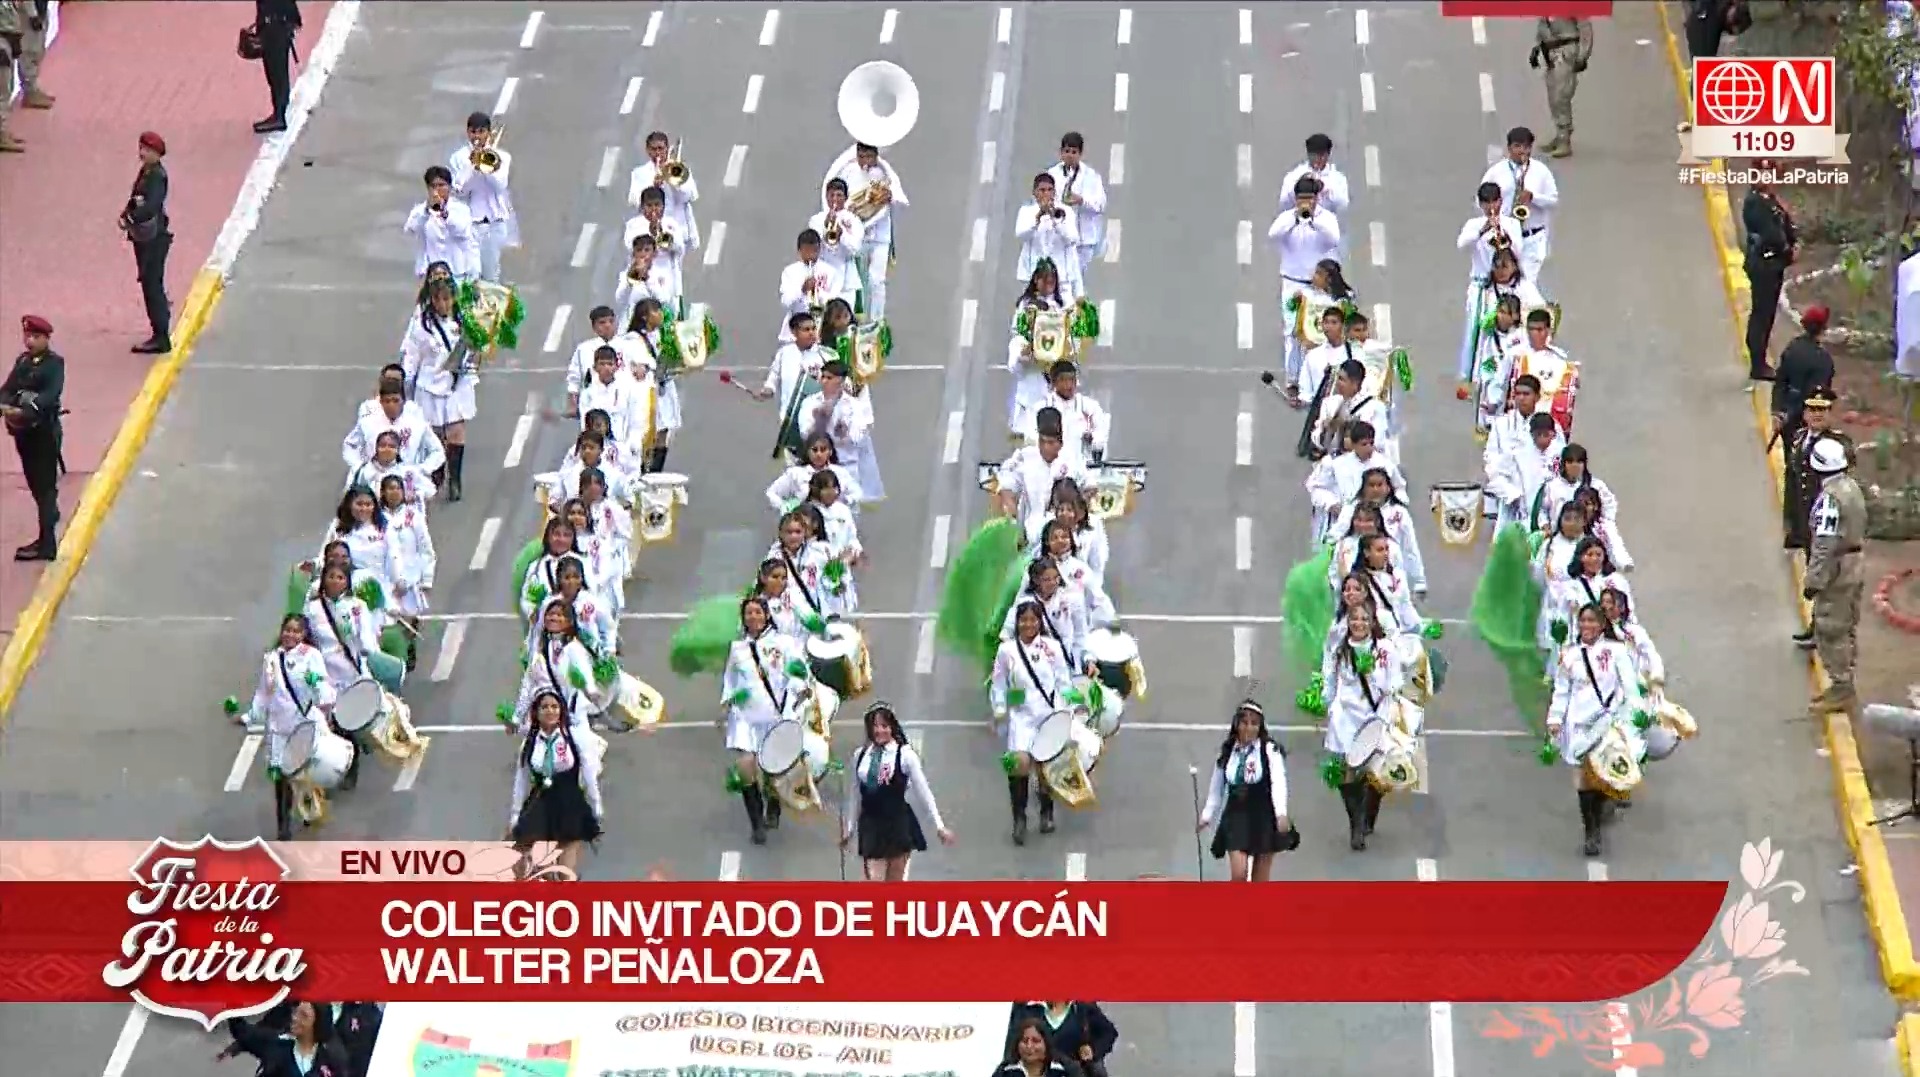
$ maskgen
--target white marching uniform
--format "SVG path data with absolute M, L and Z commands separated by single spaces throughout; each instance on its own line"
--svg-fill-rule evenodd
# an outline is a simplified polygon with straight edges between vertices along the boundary
M 993 714 L 1007 722 L 1006 741 L 1007 751 L 1028 754 L 1041 724 L 1060 707 L 1061 696 L 1072 687 L 1073 675 L 1061 646 L 1043 633 L 1029 643 L 1009 639 L 1002 642 L 997 651 L 990 681 L 990 698 Z M 1015 693 L 1024 694 L 1016 702 Z
M 649 277 L 651 282 L 655 273 L 661 274 L 661 286 L 673 296 L 668 305 L 677 310 L 684 295 L 684 258 L 686 251 L 686 237 L 678 222 L 664 215 L 659 223 L 661 236 L 656 237 L 656 248 Z M 641 235 L 653 236 L 653 224 L 643 216 L 635 216 L 626 223 L 623 233 L 623 249 L 631 251 L 634 241 Z
M 653 395 L 621 365 L 617 366 L 611 379 L 603 382 L 597 375 L 587 378 L 579 392 L 579 409 L 584 429 L 584 417 L 592 410 L 606 411 L 610 421 L 610 432 L 614 439 L 624 444 L 634 443 L 636 433 L 643 436 L 649 427 L 654 406 Z
M 804 619 L 815 616 L 826 619 L 851 618 L 857 611 L 857 593 L 853 591 L 851 570 L 842 579 L 841 585 L 836 585 L 827 577 L 828 565 L 834 560 L 832 548 L 824 540 L 810 539 L 795 553 L 790 553 L 776 540 L 763 560 L 778 559 L 787 566 L 789 581 L 788 594 L 798 617 Z
M 392 431 L 400 438 L 400 461 L 422 468 L 430 473 L 445 465 L 444 447 L 419 404 L 410 399 L 404 400 L 399 417 L 389 419 L 375 398 L 362 402 L 354 424 L 342 442 L 342 461 L 351 470 L 371 460 L 381 434 Z
M 1022 244 L 1016 267 L 1016 280 L 1023 285 L 1028 283 L 1041 260 L 1049 260 L 1055 265 L 1062 297 L 1069 306 L 1085 295 L 1080 250 L 1083 239 L 1075 209 L 1056 202 L 1054 208 L 1063 215 L 1056 217 L 1041 210 L 1037 203 L 1030 202 L 1020 208 L 1016 216 L 1015 235 Z
M 610 581 L 594 577 L 588 556 L 577 551 L 558 556 L 543 553 L 530 564 L 520 584 L 518 605 L 523 616 L 532 624 L 536 612 L 543 607 L 535 601 L 536 594 L 543 597 L 560 594 L 559 567 L 562 561 L 572 558 L 582 563 L 583 587 L 604 602 L 613 605 L 608 593 Z
M 1106 237 L 1106 216 L 1108 205 L 1108 191 L 1098 171 L 1084 163 L 1069 169 L 1060 162 L 1049 168 L 1048 174 L 1054 177 L 1060 203 L 1074 214 L 1079 235 L 1077 248 L 1079 277 L 1083 285 L 1089 274 L 1092 262 L 1104 252 Z M 1076 206 L 1064 205 L 1068 192 L 1078 196 L 1082 202 Z
M 649 157 L 631 171 L 627 204 L 637 212 L 641 207 L 642 196 L 648 187 L 659 186 L 665 195 L 664 219 L 670 219 L 675 223 L 689 250 L 698 250 L 701 245 L 701 234 L 693 204 L 699 200 L 699 192 L 696 180 L 690 173 L 684 183 L 677 186 L 666 183 L 661 170 Z
M 290 738 L 305 721 L 325 719 L 320 713 L 333 705 L 337 695 L 320 651 L 311 645 L 300 644 L 288 650 L 275 646 L 264 654 L 258 679 L 248 712 L 250 727 L 264 727 L 268 766 L 278 769 L 284 766 L 286 748 Z
M 465 204 L 469 211 L 476 239 L 478 259 L 477 272 L 482 279 L 497 283 L 501 278 L 501 255 L 503 250 L 518 247 L 521 240 L 510 191 L 512 154 L 495 146 L 493 152 L 499 156 L 499 165 L 492 174 L 481 173 L 472 163 L 472 146 L 468 144 L 453 152 L 449 160 L 454 198 Z
M 645 276 L 635 280 L 630 266 L 622 270 L 616 283 L 611 306 L 616 313 L 617 323 L 623 330 L 632 324 L 634 310 L 643 299 L 654 298 L 667 310 L 674 310 L 680 298 L 678 283 L 672 271 L 657 264 L 660 255 L 656 254 L 656 264 L 650 265 Z M 591 354 L 588 355 L 588 368 L 591 368 Z
M 577 397 L 586 382 L 592 378 L 594 357 L 601 346 L 612 346 L 624 361 L 629 372 L 639 376 L 636 367 L 649 366 L 647 352 L 638 334 L 623 332 L 608 340 L 595 335 L 578 343 L 569 358 L 566 374 L 566 392 Z
M 1501 214 L 1512 218 L 1518 190 L 1524 189 L 1532 193 L 1528 219 L 1514 248 L 1524 277 L 1537 283 L 1550 251 L 1550 223 L 1560 198 L 1557 183 L 1547 164 L 1533 159 L 1524 166 L 1514 164 L 1511 160 L 1501 160 L 1489 165 L 1480 183 L 1495 183 L 1502 192 Z
M 1356 452 L 1342 452 L 1322 458 L 1310 471 L 1305 484 L 1311 508 L 1315 539 L 1319 542 L 1329 535 L 1342 533 L 1335 530 L 1335 523 L 1345 507 L 1360 495 L 1366 471 L 1385 469 L 1395 490 L 1404 490 L 1407 484 L 1393 457 L 1377 448 L 1376 440 L 1376 450 L 1363 460 Z
M 515 730 L 524 737 L 528 733 L 531 720 L 530 709 L 533 699 L 546 689 L 556 692 L 567 705 L 569 724 L 575 727 L 576 737 L 591 731 L 583 728 L 596 710 L 590 698 L 598 687 L 593 670 L 593 657 L 581 641 L 548 637 L 543 631 L 529 652 L 527 665 L 521 680 L 514 710 Z M 597 747 L 603 747 L 605 742 L 594 733 L 591 738 Z M 585 687 L 575 686 L 576 679 Z
M 828 401 L 823 392 L 813 393 L 801 400 L 797 415 L 797 423 L 803 437 L 811 437 L 815 431 L 823 432 L 831 439 L 838 460 L 855 475 L 857 489 L 866 500 L 876 501 L 884 499 L 885 492 L 872 436 L 875 418 L 869 393 L 857 395 L 842 391 L 836 400 Z
M 1601 502 L 1603 518 L 1610 523 L 1617 523 L 1619 502 L 1611 488 L 1601 479 L 1589 477 L 1578 483 L 1568 481 L 1557 470 L 1546 482 L 1542 499 L 1541 516 L 1548 527 L 1554 526 L 1561 508 L 1575 497 L 1584 485 L 1594 489 Z
M 1556 619 L 1566 623 L 1569 640 L 1577 626 L 1578 611 L 1584 606 L 1598 603 L 1606 590 L 1617 589 L 1632 602 L 1632 590 L 1624 575 L 1616 572 L 1590 577 L 1572 565 L 1570 573 L 1548 588 L 1543 602 L 1537 639 L 1540 646 L 1549 650 L 1560 645 L 1552 636 L 1552 624 Z
M 784 513 L 807 499 L 810 481 L 816 469 L 806 462 L 786 468 L 767 488 L 765 494 L 768 505 L 777 512 Z M 828 464 L 826 469 L 835 474 L 840 486 L 842 503 L 857 506 L 865 496 L 852 472 L 841 463 Z
M 1037 305 L 1045 310 L 1060 310 L 1066 303 L 1057 296 L 1037 295 L 1018 301 L 1010 326 L 1010 337 L 1005 367 L 1013 376 L 1009 392 L 1008 417 L 1009 432 L 1016 436 L 1022 436 L 1026 417 L 1038 410 L 1041 401 L 1051 394 L 1047 372 L 1031 354 L 1031 341 L 1019 331 L 1021 313 L 1030 305 Z
M 545 486 L 549 505 L 557 507 L 580 496 L 581 483 L 586 466 L 580 461 L 577 450 L 571 450 L 552 480 Z M 632 485 L 629 479 L 630 469 L 612 462 L 615 445 L 609 444 L 603 448 L 602 464 L 599 469 L 607 482 L 608 496 L 623 502 L 632 502 Z
M 832 357 L 819 346 L 804 350 L 790 342 L 782 344 L 772 357 L 761 391 L 774 394 L 779 416 L 784 417 L 795 404 L 798 395 L 808 379 L 818 379 L 824 364 Z
M 429 593 L 434 585 L 437 566 L 437 557 L 425 511 L 417 505 L 407 504 L 387 514 L 387 532 L 391 541 L 391 569 L 393 573 L 393 603 L 404 615 L 416 617 L 429 613 Z
M 1586 756 L 1612 726 L 1621 728 L 1636 759 L 1645 752 L 1645 737 L 1634 723 L 1633 714 L 1643 703 L 1634 651 L 1625 643 L 1603 638 L 1590 645 L 1575 641 L 1560 649 L 1552 668 L 1553 692 L 1546 722 L 1560 727 L 1556 747 L 1567 766 L 1582 766 Z
M 412 320 L 402 347 L 402 362 L 413 400 L 418 403 L 427 422 L 436 429 L 471 420 L 477 415 L 476 393 L 477 371 L 473 368 L 457 319 L 442 320 L 429 308 L 423 308 Z
M 1396 555 L 1390 557 L 1390 562 L 1404 572 L 1415 594 L 1425 593 L 1428 589 L 1424 563 L 1411 511 L 1405 505 L 1391 501 L 1379 507 L 1385 532 Z M 1347 500 L 1329 533 L 1345 537 L 1350 533 L 1354 512 L 1359 503 L 1357 497 Z M 1335 563 L 1337 567 L 1340 559 L 1336 552 Z M 1352 564 L 1352 557 L 1348 556 L 1348 564 Z
M 1064 588 L 1073 591 L 1084 608 L 1089 628 L 1106 628 L 1118 620 L 1116 609 L 1104 587 L 1103 579 L 1079 555 L 1054 558 L 1055 566 L 1061 576 Z
M 431 213 L 425 200 L 413 206 L 403 227 L 404 234 L 414 237 L 416 249 L 415 276 L 423 279 L 429 267 L 436 262 L 445 262 L 457 280 L 472 280 L 480 273 L 480 243 L 471 212 L 458 198 L 450 198 L 444 208 L 444 214 Z
M 1090 616 L 1081 591 L 1062 583 L 1051 598 L 1044 599 L 1028 585 L 1022 588 L 1005 618 L 1001 638 L 1008 641 L 1015 639 L 1017 615 L 1021 606 L 1030 603 L 1038 604 L 1042 610 L 1042 634 L 1058 644 L 1070 669 L 1078 669 L 1082 659 L 1086 635 L 1090 629 Z
M 1514 374 L 1514 357 L 1527 348 L 1527 336 L 1523 325 L 1517 323 L 1513 328 L 1502 333 L 1497 327 L 1480 335 L 1474 361 L 1477 365 L 1466 380 L 1479 379 L 1480 391 L 1476 405 L 1479 412 L 1475 426 L 1483 433 L 1506 407 L 1507 399 Z
M 1405 684 L 1406 673 L 1402 659 L 1391 637 L 1368 641 L 1356 646 L 1354 650 L 1373 654 L 1373 667 L 1362 677 L 1346 652 L 1347 632 L 1341 631 L 1324 653 L 1321 671 L 1328 710 L 1323 746 L 1328 753 L 1344 756 L 1361 728 L 1374 719 L 1391 720 L 1395 696 Z
M 1303 161 L 1291 169 L 1282 179 L 1279 190 L 1279 213 L 1293 212 L 1295 205 L 1294 191 L 1299 179 L 1310 175 L 1322 184 L 1317 203 L 1338 215 L 1344 215 L 1350 203 L 1350 190 L 1347 178 L 1336 165 L 1330 162 L 1322 169 L 1315 170 L 1309 162 Z
M 395 580 L 399 577 L 397 539 L 390 529 L 369 523 L 356 525 L 345 532 L 340 531 L 337 524 L 330 526 L 323 547 L 339 541 L 346 545 L 354 570 L 367 573 L 387 595 L 391 595 Z M 315 564 L 320 565 L 324 556 L 315 558 Z
M 1463 311 L 1464 321 L 1458 361 L 1457 381 L 1470 381 L 1472 374 L 1472 364 L 1477 358 L 1473 344 L 1484 297 L 1483 292 L 1491 279 L 1492 262 L 1496 252 L 1492 234 L 1482 234 L 1488 218 L 1481 214 L 1469 218 L 1464 222 L 1456 239 L 1457 249 L 1471 251 L 1469 278 L 1466 285 Z M 1504 213 L 1498 219 L 1498 234 L 1503 236 L 1517 256 L 1522 249 L 1521 225 L 1508 214 Z M 1524 274 L 1530 280 L 1533 274 Z
M 629 369 L 644 388 L 651 385 L 653 398 L 652 429 L 655 435 L 670 435 L 682 427 L 684 419 L 677 378 L 661 364 L 660 355 L 661 340 L 664 330 L 656 330 L 641 334 L 628 334 L 639 345 L 636 357 Z
M 1085 466 L 1091 466 L 1093 456 L 1104 456 L 1108 448 L 1111 432 L 1111 418 L 1106 408 L 1077 388 L 1071 398 L 1061 398 L 1055 390 L 1050 390 L 1022 415 L 1018 432 L 1031 445 L 1038 441 L 1037 416 L 1040 410 L 1051 407 L 1061 414 L 1063 439 L 1062 456 L 1072 454 Z
M 609 603 L 589 589 L 583 588 L 571 602 L 575 615 L 581 641 L 590 655 L 612 655 L 617 645 L 618 621 Z M 526 654 L 531 656 L 539 643 L 539 638 L 543 631 L 540 622 L 548 608 L 566 600 L 557 591 L 544 598 L 535 617 L 530 619 L 527 638 L 524 642 Z
M 371 460 L 350 469 L 341 493 L 357 487 L 372 491 L 378 496 L 383 481 L 390 476 L 398 477 L 402 483 L 406 504 L 423 507 L 436 495 L 437 489 L 426 469 L 399 461 L 385 465 Z
M 1103 521 L 1089 520 L 1073 534 L 1078 558 L 1085 566 L 1093 582 L 1104 588 L 1104 578 L 1108 563 L 1110 551 L 1107 533 Z
M 807 678 L 789 676 L 787 662 L 804 659 L 804 649 L 797 639 L 779 634 L 770 628 L 754 638 L 743 638 L 732 642 L 721 682 L 721 702 L 726 711 L 726 748 L 733 751 L 757 753 L 768 730 L 799 704 L 809 690 Z
M 793 342 L 794 336 L 788 322 L 792 315 L 807 312 L 816 307 L 823 307 L 834 298 L 853 302 L 853 291 L 844 272 L 825 259 L 812 262 L 796 261 L 782 269 L 779 285 L 781 312 L 777 339 L 782 345 Z M 810 296 L 803 289 L 808 280 L 815 282 L 815 289 Z
M 1529 427 L 1530 417 L 1509 408 L 1489 427 L 1483 457 L 1488 515 L 1498 514 L 1497 527 L 1515 523 L 1525 525 L 1529 522 L 1532 497 L 1553 473 L 1565 444 L 1557 432 L 1546 449 L 1540 449 L 1534 443 Z
M 834 215 L 839 231 L 837 238 L 828 241 L 826 227 L 830 215 L 824 208 L 809 219 L 808 228 L 822 235 L 821 260 L 830 263 L 841 272 L 843 279 L 852 282 L 856 289 L 860 278 L 857 259 L 861 257 L 865 231 L 864 225 L 857 216 L 843 209 Z
M 887 285 L 894 251 L 893 214 L 896 207 L 908 207 L 910 203 L 898 172 L 882 155 L 873 170 L 862 169 L 857 160 L 856 146 L 848 146 L 830 166 L 821 183 L 821 207 L 825 209 L 825 186 L 830 179 L 839 178 L 846 182 L 850 198 L 856 197 L 872 182 L 884 182 L 891 191 L 891 200 L 863 224 L 861 255 L 866 268 L 866 313 L 876 321 L 885 320 Z
M 1339 258 L 1341 231 L 1337 213 L 1329 209 L 1320 209 L 1303 221 L 1292 207 L 1283 210 L 1271 224 L 1267 236 L 1276 249 L 1280 265 L 1280 304 L 1285 342 L 1285 372 L 1287 384 L 1297 384 L 1306 348 L 1292 332 L 1292 316 L 1286 305 L 1297 295 L 1305 302 L 1311 290 L 1314 275 L 1319 261 Z
M 323 660 L 326 673 L 336 691 L 367 675 L 367 656 L 379 649 L 379 620 L 362 600 L 350 594 L 338 599 L 312 598 L 305 607 L 312 643 Z
M 1343 581 L 1349 575 L 1362 569 L 1356 567 L 1359 563 L 1361 538 L 1336 531 L 1341 536 L 1333 544 L 1328 571 L 1328 580 L 1337 600 Z M 1404 573 L 1406 558 L 1405 548 L 1396 539 L 1389 537 L 1387 543 L 1389 566 Z M 1336 624 L 1335 631 L 1345 632 L 1344 625 Z
M 598 581 L 598 590 L 617 616 L 625 611 L 624 582 L 632 564 L 632 516 L 625 508 L 609 499 L 588 507 L 590 530 L 576 533 L 576 549 L 585 566 L 587 581 Z
M 1051 515 L 1048 511 L 1048 502 L 1055 482 L 1063 478 L 1070 478 L 1083 489 L 1089 480 L 1086 469 L 1079 461 L 1062 450 L 1051 463 L 1042 459 L 1038 446 L 1026 446 L 1017 450 L 1000 465 L 997 472 L 1000 493 L 1014 494 L 1020 501 L 1019 515 L 1025 534 L 1035 540 Z M 1104 558 L 1098 571 L 1104 575 Z
M 1649 695 L 1655 697 L 1660 695 L 1666 679 L 1666 670 L 1663 659 L 1648 631 L 1644 626 L 1634 621 L 1628 620 L 1614 625 L 1616 631 L 1631 650 L 1636 660 L 1636 669 Z

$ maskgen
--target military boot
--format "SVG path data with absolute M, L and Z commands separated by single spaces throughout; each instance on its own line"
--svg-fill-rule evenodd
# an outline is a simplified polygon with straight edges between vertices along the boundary
M 1810 702 L 1810 710 L 1816 715 L 1849 712 L 1857 702 L 1857 694 L 1855 688 L 1850 684 L 1833 683 L 1824 691 L 1814 697 Z

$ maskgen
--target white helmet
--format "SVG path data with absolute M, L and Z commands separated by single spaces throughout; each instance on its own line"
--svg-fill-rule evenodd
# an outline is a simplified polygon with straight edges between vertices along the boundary
M 1821 474 L 1833 474 L 1847 470 L 1849 463 L 1847 451 L 1840 442 L 1830 438 L 1822 438 L 1815 443 L 1811 451 L 1809 461 L 1812 470 Z

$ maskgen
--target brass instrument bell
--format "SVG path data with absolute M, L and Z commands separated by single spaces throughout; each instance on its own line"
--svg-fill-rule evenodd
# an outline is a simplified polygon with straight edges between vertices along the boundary
M 652 223 L 649 234 L 658 250 L 671 250 L 673 245 L 673 236 L 665 230 L 661 222 L 657 221 Z
M 504 161 L 497 147 L 504 133 L 504 125 L 491 128 L 485 145 L 470 151 L 470 161 L 475 170 L 482 174 L 491 175 L 497 172 Z
M 1525 225 L 1530 215 L 1530 207 L 1525 204 L 1516 202 L 1512 212 L 1513 218 L 1522 225 Z
M 842 229 L 838 217 L 838 213 L 830 211 L 823 228 L 823 240 L 830 244 L 837 243 L 841 237 Z
M 666 160 L 661 167 L 661 174 L 666 184 L 677 188 L 682 186 L 691 179 L 690 169 L 682 159 L 683 140 L 675 142 L 670 149 Z

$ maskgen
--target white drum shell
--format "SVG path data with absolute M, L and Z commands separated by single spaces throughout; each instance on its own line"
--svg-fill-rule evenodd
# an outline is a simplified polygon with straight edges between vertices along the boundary
M 386 699 L 386 693 L 373 678 L 360 678 L 339 693 L 333 712 L 334 721 L 340 729 L 348 733 L 358 733 L 364 730 L 370 730 L 389 708 Z
M 1029 753 L 1035 761 L 1044 765 L 1064 755 L 1073 740 L 1073 731 L 1081 727 L 1069 711 L 1057 711 L 1043 720 L 1033 736 Z
M 355 749 L 351 742 L 333 732 L 323 721 L 306 721 L 290 736 L 286 754 L 286 773 L 302 778 L 323 789 L 334 789 L 343 780 L 353 761 Z
M 1136 660 L 1140 654 L 1137 642 L 1130 634 L 1106 629 L 1095 629 L 1087 633 L 1084 642 L 1084 652 L 1098 664 L 1124 664 Z

